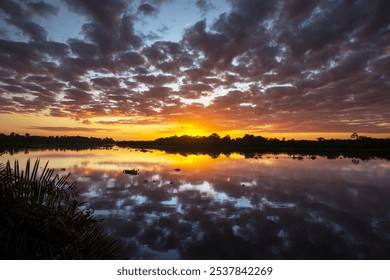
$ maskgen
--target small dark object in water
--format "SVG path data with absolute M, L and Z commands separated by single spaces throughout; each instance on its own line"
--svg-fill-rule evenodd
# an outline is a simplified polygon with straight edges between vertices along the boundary
M 178 168 L 173 169 L 178 172 L 181 171 L 181 170 L 182 169 Z
M 170 181 L 170 184 L 173 185 L 174 183 L 174 181 Z
M 147 183 L 149 181 L 145 180 L 144 179 L 144 183 Z
M 61 168 L 61 171 L 65 171 L 66 169 L 65 168 Z
M 131 175 L 138 175 L 139 171 L 139 169 L 126 169 L 122 171 L 124 172 L 123 173 Z

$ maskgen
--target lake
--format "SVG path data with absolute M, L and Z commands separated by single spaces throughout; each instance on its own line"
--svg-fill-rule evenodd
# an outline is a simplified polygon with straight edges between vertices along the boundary
M 85 199 L 97 218 L 102 218 L 105 229 L 125 246 L 123 258 L 130 259 L 390 259 L 390 161 L 377 159 L 365 160 L 341 157 L 334 159 L 317 156 L 295 156 L 284 154 L 264 154 L 249 158 L 241 154 L 219 155 L 171 154 L 156 150 L 139 150 L 115 147 L 111 149 L 71 150 L 26 150 L 0 155 L 0 162 L 17 159 L 23 169 L 28 158 L 34 161 L 39 158 L 42 166 L 49 160 L 49 167 L 61 174 L 71 173 L 70 182 L 76 181 L 81 201 Z M 138 175 L 124 174 L 125 169 L 139 169 Z

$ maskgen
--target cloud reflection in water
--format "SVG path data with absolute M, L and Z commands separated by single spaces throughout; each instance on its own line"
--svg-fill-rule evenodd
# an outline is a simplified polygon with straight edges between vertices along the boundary
M 390 181 L 389 163 L 382 160 L 374 160 L 356 165 L 349 159 L 330 160 L 319 157 L 315 160 L 294 160 L 286 155 L 270 156 L 259 159 L 249 159 L 236 155 L 230 157 L 222 156 L 214 159 L 206 155 L 191 156 L 169 155 L 159 152 L 143 153 L 121 149 L 116 151 L 106 151 L 103 156 L 93 151 L 79 159 L 74 153 L 68 165 L 73 179 L 77 181 L 80 194 L 87 201 L 97 217 L 104 218 L 104 225 L 111 234 L 121 240 L 126 248 L 124 258 L 145 259 L 356 259 L 367 259 L 390 258 L 390 207 L 387 201 L 390 193 L 386 182 Z M 140 168 L 139 175 L 122 174 L 124 168 Z M 34 153 L 13 155 L 33 158 Z M 40 152 L 41 161 L 46 157 Z

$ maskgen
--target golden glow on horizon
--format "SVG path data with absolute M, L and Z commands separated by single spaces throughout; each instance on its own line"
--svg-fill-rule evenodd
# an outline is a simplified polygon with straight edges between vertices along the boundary
M 242 137 L 246 134 L 260 135 L 266 138 L 291 139 L 302 140 L 315 140 L 320 137 L 327 139 L 350 139 L 351 134 L 355 131 L 343 132 L 274 132 L 266 129 L 272 129 L 272 125 L 267 125 L 256 130 L 235 129 L 231 130 L 219 128 L 212 124 L 210 120 L 203 118 L 196 118 L 192 119 L 188 118 L 175 122 L 169 123 L 150 123 L 146 120 L 140 119 L 136 120 L 134 124 L 114 123 L 121 118 L 115 117 L 111 117 L 89 118 L 87 122 L 61 117 L 54 117 L 38 115 L 6 114 L 0 114 L 2 122 L 0 133 L 9 134 L 13 132 L 23 135 L 28 132 L 30 135 L 53 136 L 60 136 L 64 135 L 73 136 L 77 135 L 89 137 L 112 138 L 115 140 L 153 140 L 161 137 L 180 136 L 184 135 L 195 136 L 208 136 L 213 133 L 217 133 L 221 137 L 228 135 L 232 138 Z M 357 131 L 358 135 L 363 135 L 371 137 L 384 138 L 390 137 L 390 133 L 386 133 L 376 134 Z M 98 121 L 106 121 L 106 124 L 96 123 Z
M 67 150 L 66 153 L 59 151 L 46 150 L 40 151 L 30 151 L 29 154 L 19 155 L 19 163 L 23 169 L 26 161 L 30 158 L 40 157 L 41 161 L 41 165 L 46 163 L 46 160 L 50 160 L 50 168 L 61 169 L 66 168 L 67 172 L 73 168 L 75 163 L 86 168 L 95 170 L 114 171 L 122 172 L 124 169 L 135 168 L 144 171 L 156 171 L 156 165 L 165 164 L 167 169 L 171 169 L 175 173 L 175 168 L 179 168 L 183 170 L 202 170 L 211 168 L 215 163 L 215 159 L 207 155 L 198 155 L 192 154 L 184 156 L 179 154 L 172 154 L 157 150 L 151 150 L 147 152 L 141 152 L 134 149 L 122 148 L 118 148 L 118 151 L 108 150 L 103 149 L 85 150 L 77 151 Z M 232 153 L 228 159 L 241 159 L 245 156 Z M 220 155 L 217 159 L 222 160 L 227 158 L 225 155 Z M 6 161 L 10 155 L 6 153 L 5 157 Z

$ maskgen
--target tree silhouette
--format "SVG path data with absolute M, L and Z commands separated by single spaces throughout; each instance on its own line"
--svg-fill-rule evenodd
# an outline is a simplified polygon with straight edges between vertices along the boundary
M 355 132 L 353 134 L 352 132 L 351 138 L 357 140 L 360 138 L 358 134 Z

